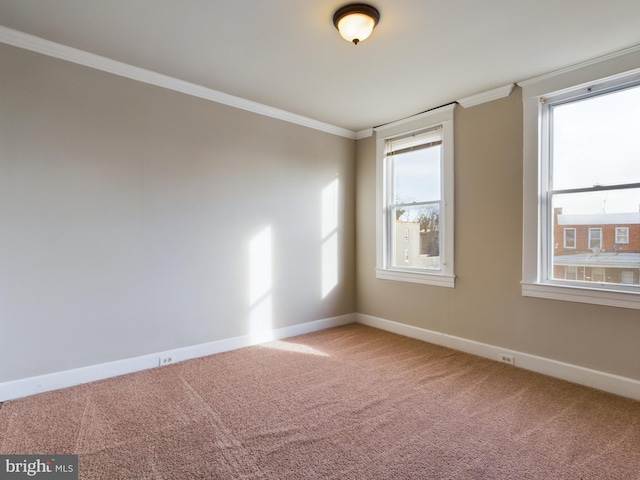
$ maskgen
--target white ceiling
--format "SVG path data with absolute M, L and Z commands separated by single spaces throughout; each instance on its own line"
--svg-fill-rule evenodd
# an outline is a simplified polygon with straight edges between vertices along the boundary
M 390 122 L 475 94 L 514 83 L 640 44 L 640 0 L 403 0 L 370 0 L 381 12 L 380 22 L 371 37 L 356 47 L 341 38 L 332 23 L 333 12 L 348 0 L 0 0 L 0 25 L 189 82 L 354 131 Z

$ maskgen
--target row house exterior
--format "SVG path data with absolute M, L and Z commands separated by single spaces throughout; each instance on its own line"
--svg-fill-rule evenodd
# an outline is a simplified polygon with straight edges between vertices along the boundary
M 557 279 L 635 285 L 640 284 L 640 212 L 585 214 L 562 214 L 562 208 L 555 208 L 554 213 L 554 244 L 553 277 Z

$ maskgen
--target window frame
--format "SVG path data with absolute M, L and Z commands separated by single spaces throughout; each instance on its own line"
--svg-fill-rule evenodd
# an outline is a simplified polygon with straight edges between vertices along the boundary
M 627 289 L 620 285 L 584 284 L 550 281 L 551 265 L 547 239 L 552 230 L 552 216 L 546 207 L 545 183 L 549 176 L 549 162 L 542 159 L 543 155 L 548 154 L 549 136 L 545 105 L 548 98 L 575 97 L 582 91 L 586 95 L 604 88 L 623 88 L 640 82 L 640 49 L 630 49 L 518 84 L 523 90 L 523 225 L 522 296 L 640 309 L 640 293 L 637 288 Z
M 373 128 L 376 138 L 376 278 L 386 280 L 401 281 L 453 288 L 455 286 L 453 229 L 454 223 L 454 111 L 456 104 L 451 104 L 405 119 L 378 127 Z M 440 174 L 441 196 L 439 225 L 441 238 L 440 245 L 441 269 L 437 270 L 415 267 L 400 267 L 392 265 L 390 246 L 392 230 L 389 224 L 387 209 L 388 205 L 387 193 L 389 177 L 385 163 L 385 145 L 387 140 L 430 129 L 442 126 L 442 149 Z

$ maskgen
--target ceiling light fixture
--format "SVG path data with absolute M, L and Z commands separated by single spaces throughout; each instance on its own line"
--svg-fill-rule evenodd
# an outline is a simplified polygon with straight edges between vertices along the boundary
M 361 41 L 369 37 L 380 18 L 380 14 L 378 10 L 371 5 L 359 3 L 344 5 L 336 11 L 333 17 L 333 22 L 340 34 L 344 39 L 357 45 Z

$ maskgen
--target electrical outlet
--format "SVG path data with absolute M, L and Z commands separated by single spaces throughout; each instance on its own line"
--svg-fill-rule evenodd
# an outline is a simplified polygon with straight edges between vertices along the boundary
M 171 356 L 167 356 L 159 357 L 159 366 L 164 366 L 170 364 L 174 362 L 174 357 L 170 355 Z
M 503 353 L 499 354 L 499 361 L 510 365 L 515 365 L 515 360 L 513 356 L 512 355 L 502 354 Z

